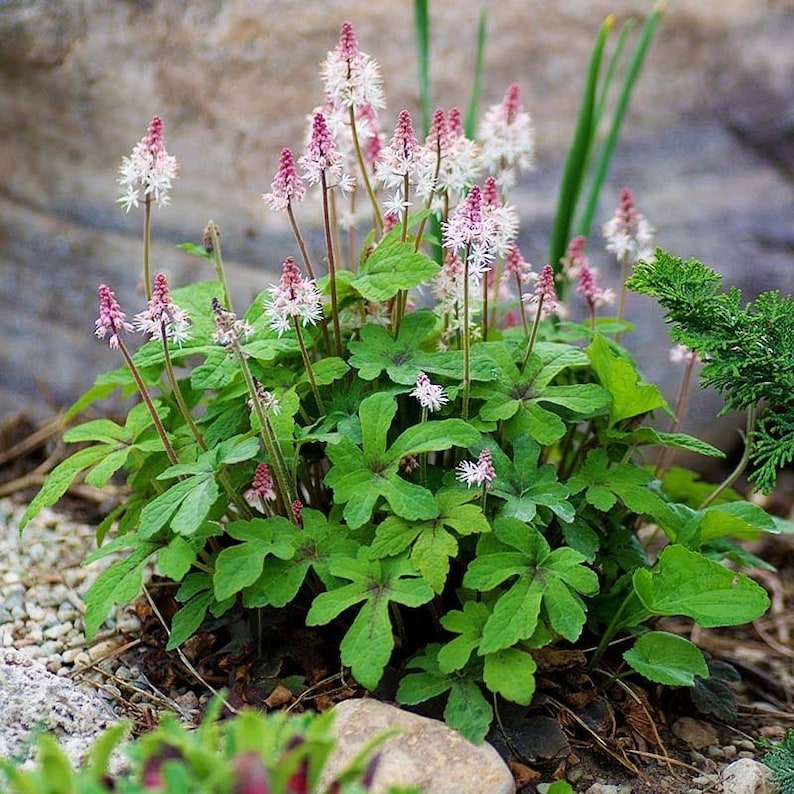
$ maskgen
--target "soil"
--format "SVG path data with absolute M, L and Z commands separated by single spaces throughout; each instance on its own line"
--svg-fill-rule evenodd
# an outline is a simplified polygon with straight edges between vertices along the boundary
M 707 655 L 712 674 L 711 685 L 694 690 L 657 687 L 634 678 L 620 679 L 622 646 L 617 645 L 597 670 L 587 671 L 581 651 L 550 651 L 538 657 L 538 690 L 530 708 L 501 707 L 495 730 L 487 737 L 509 761 L 521 793 L 532 794 L 538 782 L 564 776 L 581 792 L 596 782 L 630 787 L 631 794 L 689 794 L 696 791 L 717 791 L 716 774 L 735 758 L 763 756 L 756 741 L 779 738 L 794 725 L 794 612 L 786 608 L 794 599 L 794 535 L 767 535 L 750 550 L 777 568 L 775 572 L 758 569 L 747 572 L 769 591 L 772 605 L 768 614 L 750 625 L 721 630 L 700 630 L 685 621 L 668 619 L 659 627 L 690 637 Z M 116 638 L 117 651 L 100 668 L 119 693 L 117 705 L 121 715 L 133 719 L 139 734 L 151 729 L 164 709 L 171 708 L 196 721 L 213 691 L 225 689 L 229 711 L 243 706 L 324 710 L 340 700 L 366 694 L 353 682 L 345 679 L 334 660 L 338 639 L 324 631 L 308 630 L 286 610 L 257 616 L 267 628 L 255 642 L 256 630 L 237 612 L 205 626 L 177 652 L 166 653 L 166 625 L 177 608 L 172 584 L 154 579 L 134 607 L 142 624 L 138 636 Z M 27 498 L 58 459 L 56 425 L 35 426 L 20 416 L 0 430 L 0 493 Z M 98 522 L 109 508 L 107 495 L 79 487 L 58 505 L 89 524 Z M 785 485 L 765 503 L 769 509 L 788 517 L 792 512 L 788 477 L 781 478 Z M 122 667 L 139 670 L 151 685 L 147 691 L 130 684 L 115 675 Z M 371 695 L 393 701 L 398 673 L 388 669 L 380 689 Z

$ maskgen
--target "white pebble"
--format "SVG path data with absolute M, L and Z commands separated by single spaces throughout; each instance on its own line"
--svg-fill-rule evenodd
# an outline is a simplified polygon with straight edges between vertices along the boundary
M 28 624 L 29 628 L 26 638 L 31 641 L 37 643 L 41 643 L 43 640 L 43 632 L 41 626 L 33 624 Z
M 80 650 L 74 659 L 74 665 L 81 668 L 91 666 L 92 661 L 88 653 L 83 650 Z
M 81 647 L 70 647 L 65 649 L 62 653 L 62 657 L 64 664 L 74 664 L 77 658 L 80 653 L 84 652 Z
M 49 639 L 57 639 L 72 631 L 73 625 L 71 621 L 67 621 L 67 622 L 54 625 L 48 628 L 44 632 L 44 636 Z

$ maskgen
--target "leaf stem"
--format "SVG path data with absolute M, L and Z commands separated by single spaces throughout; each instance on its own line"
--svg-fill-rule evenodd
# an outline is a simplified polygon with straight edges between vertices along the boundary
M 379 206 L 372 187 L 364 160 L 358 135 L 355 114 L 355 109 L 351 106 L 349 110 L 350 122 L 350 126 L 356 157 L 368 197 L 373 210 L 373 216 L 377 233 L 378 235 L 382 234 L 383 228 L 383 221 Z
M 748 406 L 747 412 L 746 429 L 744 437 L 745 447 L 741 458 L 737 465 L 734 469 L 703 502 L 699 507 L 701 511 L 713 503 L 717 498 L 720 495 L 734 484 L 745 470 L 749 462 L 752 446 L 752 437 L 755 429 L 757 418 L 757 405 Z
M 321 181 L 324 225 L 329 273 L 329 278 L 331 301 L 331 310 L 335 339 L 336 354 L 342 359 L 343 356 L 338 306 L 335 261 L 334 248 L 332 235 L 327 182 L 325 170 L 321 170 Z
M 238 342 L 234 342 L 233 348 L 245 380 L 254 412 L 260 424 L 260 435 L 271 462 L 279 497 L 286 515 L 291 522 L 296 523 L 293 508 L 293 495 L 286 474 L 286 465 L 274 434 L 272 426 L 259 400 L 255 383 L 244 354 Z
M 152 196 L 146 196 L 144 203 L 143 249 L 143 276 L 145 293 L 147 302 L 151 300 L 152 296 L 152 286 L 150 274 L 150 241 Z
M 204 451 L 208 451 L 208 447 L 192 416 L 182 394 L 171 359 L 165 321 L 161 318 L 161 337 L 164 353 L 165 369 L 172 393 L 179 409 L 200 448 Z M 242 516 L 250 519 L 252 515 L 244 500 L 240 497 L 233 485 L 226 471 L 219 471 L 218 478 L 228 495 Z
M 224 308 L 228 311 L 233 311 L 231 299 L 225 274 L 220 245 L 218 227 L 211 219 L 208 223 L 208 227 L 210 234 L 213 248 L 212 253 L 217 279 L 222 285 Z
M 464 358 L 462 412 L 462 419 L 468 420 L 471 380 L 471 346 L 469 322 L 469 304 L 470 300 L 469 289 L 469 266 L 470 244 L 467 244 L 464 254 L 463 297 L 463 328 L 462 341 Z
M 177 465 L 179 461 L 173 449 L 165 429 L 152 401 L 147 388 L 124 342 L 119 339 L 118 346 L 135 381 L 138 390 L 150 414 L 156 429 L 161 439 L 167 455 L 172 465 Z
M 317 385 L 311 359 L 310 359 L 303 337 L 298 316 L 293 316 L 293 321 L 304 364 L 313 394 L 317 403 L 317 406 L 321 416 L 326 416 L 326 410 Z

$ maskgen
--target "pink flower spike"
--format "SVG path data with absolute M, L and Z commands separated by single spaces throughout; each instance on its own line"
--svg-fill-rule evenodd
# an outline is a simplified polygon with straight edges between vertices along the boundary
M 238 320 L 235 313 L 224 309 L 219 300 L 213 296 L 212 305 L 216 329 L 212 339 L 215 343 L 224 347 L 231 353 L 235 346 L 243 342 L 254 330 L 246 320 Z
M 586 236 L 578 236 L 571 239 L 567 249 L 566 254 L 561 260 L 561 264 L 566 277 L 571 281 L 578 280 L 582 267 L 589 267 L 589 258 L 584 254 L 587 240 Z
M 270 288 L 271 298 L 265 301 L 265 312 L 271 318 L 270 327 L 278 331 L 279 336 L 292 327 L 292 318 L 299 318 L 303 326 L 316 324 L 323 317 L 321 298 L 314 279 L 302 278 L 300 270 L 291 257 L 287 257 L 282 266 L 282 275 L 278 285 Z
M 296 525 L 301 528 L 303 528 L 303 519 L 302 515 L 304 506 L 302 500 L 295 499 L 292 503 L 292 508 L 295 520 Z
M 455 106 L 450 109 L 448 116 L 448 128 L 450 136 L 457 138 L 463 137 L 465 133 L 464 130 L 461 109 Z
M 312 185 L 319 183 L 324 172 L 336 179 L 342 176 L 342 157 L 337 150 L 325 117 L 323 113 L 318 112 L 313 115 L 311 134 L 306 154 L 300 158 L 299 163 L 303 169 L 306 180 Z
M 626 259 L 635 263 L 642 259 L 650 259 L 654 256 L 652 250 L 654 230 L 643 215 L 636 210 L 633 195 L 629 188 L 624 187 L 620 192 L 620 201 L 613 217 L 603 226 L 602 231 L 606 241 L 606 250 L 614 254 L 618 260 Z
M 292 201 L 299 202 L 305 197 L 305 188 L 297 170 L 293 153 L 289 148 L 285 147 L 281 151 L 278 169 L 271 185 L 271 193 L 263 194 L 262 198 L 269 207 L 276 211 L 286 211 Z
M 179 307 L 172 301 L 166 276 L 159 272 L 155 277 L 153 287 L 152 297 L 146 310 L 135 315 L 135 324 L 138 330 L 155 339 L 163 340 L 163 328 L 165 331 L 165 337 L 180 346 L 190 335 L 189 329 L 191 324 L 187 313 Z
M 244 492 L 243 496 L 245 500 L 250 506 L 255 507 L 259 506 L 262 502 L 275 501 L 276 496 L 269 467 L 266 463 L 259 463 L 254 474 L 250 488 Z
M 103 339 L 110 333 L 109 346 L 114 349 L 119 347 L 119 331 L 133 332 L 133 325 L 126 321 L 126 315 L 122 312 L 113 292 L 107 285 L 101 284 L 98 289 L 99 295 L 99 316 L 95 323 L 95 333 L 98 338 Z
M 534 166 L 535 151 L 534 140 L 534 131 L 530 115 L 521 109 L 519 84 L 514 83 L 509 86 L 501 103 L 493 106 L 487 111 L 480 127 L 478 136 L 482 149 L 481 159 L 485 168 L 495 175 L 502 188 L 509 187 L 516 182 L 516 171 L 529 170 Z
M 340 31 L 340 36 L 337 48 L 337 52 L 341 58 L 349 62 L 359 56 L 358 44 L 352 24 L 346 21 L 342 25 Z
M 505 121 L 509 124 L 514 123 L 520 110 L 520 87 L 518 83 L 512 83 L 507 89 L 502 102 L 502 110 Z
M 385 105 L 379 64 L 370 56 L 360 51 L 353 27 L 349 22 L 344 22 L 341 27 L 339 40 L 335 50 L 329 51 L 321 66 L 321 74 L 328 103 L 335 108 L 358 108 L 364 105 L 370 105 L 375 109 L 382 109 Z
M 449 401 L 442 386 L 432 384 L 429 378 L 424 372 L 420 372 L 416 381 L 416 388 L 411 392 L 409 396 L 415 397 L 423 408 L 433 412 L 439 411 L 443 405 Z
M 266 390 L 259 380 L 254 376 L 252 376 L 254 384 L 256 399 L 259 405 L 265 412 L 270 411 L 276 417 L 280 412 L 280 403 L 278 399 L 273 396 L 273 394 Z M 255 409 L 253 399 L 249 399 L 248 404 L 252 411 Z
M 501 206 L 501 198 L 499 192 L 497 181 L 493 176 L 489 176 L 483 184 L 482 195 L 483 206 L 487 208 L 492 208 Z
M 492 457 L 489 449 L 484 448 L 475 462 L 465 460 L 458 464 L 457 469 L 456 478 L 460 481 L 465 483 L 467 487 L 478 486 L 485 484 L 486 489 L 492 487 L 491 484 L 496 478 L 496 474 L 492 462 Z
M 536 283 L 534 294 L 521 296 L 528 300 L 529 304 L 533 306 L 538 307 L 543 317 L 558 313 L 560 309 L 555 286 L 553 269 L 550 264 L 545 264 Z
M 438 107 L 434 112 L 426 140 L 426 145 L 430 148 L 434 150 L 440 149 L 445 144 L 448 133 L 448 124 L 444 110 Z
M 453 250 L 463 248 L 481 238 L 483 234 L 482 211 L 482 193 L 479 186 L 474 184 L 465 200 L 455 211 L 448 222 L 443 225 L 444 237 L 444 247 Z
M 522 284 L 537 278 L 537 274 L 532 273 L 532 265 L 524 259 L 521 251 L 514 240 L 509 245 L 505 257 L 505 262 L 502 277 L 504 281 L 519 279 L 518 282 Z
M 138 207 L 140 202 L 153 199 L 161 208 L 170 202 L 169 193 L 172 182 L 178 175 L 178 164 L 176 159 L 167 153 L 163 137 L 163 122 L 159 116 L 155 116 L 150 123 L 147 133 L 134 147 L 129 157 L 123 157 L 118 182 L 124 194 L 116 201 L 122 204 L 127 212 L 133 207 Z

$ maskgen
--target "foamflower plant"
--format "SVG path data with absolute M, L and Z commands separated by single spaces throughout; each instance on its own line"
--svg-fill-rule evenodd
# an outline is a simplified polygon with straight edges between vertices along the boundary
M 772 518 L 725 485 L 710 487 L 675 466 L 670 454 L 680 449 L 720 458 L 718 449 L 682 432 L 658 387 L 646 381 L 619 339 L 632 330 L 625 318 L 625 295 L 602 287 L 584 246 L 617 264 L 638 290 L 659 296 L 679 329 L 686 329 L 685 309 L 705 318 L 716 295 L 705 287 L 699 303 L 682 304 L 667 254 L 658 251 L 652 267 L 652 230 L 624 189 L 604 241 L 573 234 L 561 260 L 532 266 L 519 246 L 520 218 L 508 191 L 534 164 L 536 139 L 517 83 L 486 111 L 478 131 L 466 134 L 459 108 L 438 108 L 425 136 L 404 108 L 388 119 L 378 64 L 360 49 L 352 25 L 346 23 L 322 67 L 322 104 L 311 113 L 305 150 L 282 148 L 271 186 L 263 185 L 263 211 L 286 212 L 295 235 L 294 257 L 270 265 L 282 273 L 242 311 L 231 304 L 216 225 L 209 222 L 202 246 L 183 246 L 211 264 L 216 278 L 174 288 L 161 273 L 149 273 L 148 228 L 150 206 L 165 204 L 177 164 L 165 152 L 160 119 L 121 167 L 126 207 L 145 204 L 145 277 L 148 305 L 130 323 L 110 285 L 100 285 L 96 331 L 120 366 L 98 380 L 69 416 L 120 389 L 141 397 L 124 422 L 101 419 L 74 424 L 64 438 L 82 446 L 54 470 L 22 521 L 58 499 L 76 478 L 101 488 L 113 476 L 125 478 L 127 495 L 99 527 L 97 558 L 121 550 L 124 554 L 99 576 L 87 595 L 86 632 L 96 634 L 113 605 L 136 597 L 150 562 L 173 584 L 179 608 L 170 624 L 169 650 L 184 644 L 209 619 L 245 614 L 257 628 L 260 610 L 283 611 L 337 639 L 333 662 L 366 690 L 377 691 L 388 668 L 400 679 L 393 696 L 404 705 L 445 697 L 447 721 L 475 742 L 485 738 L 499 703 L 531 704 L 544 649 L 579 649 L 590 668 L 686 687 L 710 675 L 704 655 L 688 638 L 656 627 L 661 616 L 679 616 L 704 628 L 746 623 L 765 613 L 767 593 L 736 566 L 760 564 L 737 541 L 777 527 Z M 700 354 L 718 386 L 717 362 L 732 329 L 727 320 L 718 339 L 702 330 L 679 330 L 678 338 Z M 771 421 L 753 425 L 762 442 L 755 453 L 765 475 L 776 461 L 769 437 L 778 427 Z M 308 247 L 300 226 L 323 228 L 320 250 Z

